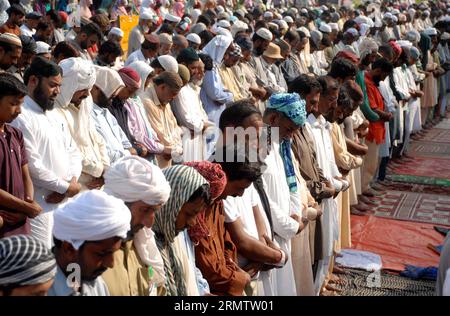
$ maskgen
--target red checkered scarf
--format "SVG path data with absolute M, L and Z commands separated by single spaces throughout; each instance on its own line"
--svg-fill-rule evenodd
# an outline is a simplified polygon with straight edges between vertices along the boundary
M 213 201 L 221 195 L 225 188 L 227 182 L 225 173 L 224 172 L 219 164 L 206 161 L 197 161 L 195 162 L 189 162 L 184 164 L 191 167 L 192 167 L 198 171 L 210 184 L 210 189 L 211 201 Z M 197 223 L 192 227 L 188 229 L 188 233 L 191 239 L 194 244 L 198 244 L 200 239 L 205 238 L 209 236 L 209 231 L 205 222 L 205 211 L 201 211 L 197 216 Z

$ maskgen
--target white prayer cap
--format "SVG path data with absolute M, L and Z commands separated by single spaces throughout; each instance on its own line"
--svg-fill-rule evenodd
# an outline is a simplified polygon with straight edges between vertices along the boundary
M 191 12 L 191 16 L 193 20 L 193 22 L 196 22 L 198 18 L 202 13 L 203 12 L 199 9 L 195 9 Z
M 396 23 L 398 22 L 398 20 L 397 16 L 393 16 L 392 19 L 393 22 Z
M 130 229 L 131 213 L 127 206 L 122 201 L 99 190 L 90 190 L 81 193 L 56 209 L 53 214 L 54 220 L 53 234 L 56 239 L 63 241 L 69 242 L 77 251 L 85 241 L 100 241 L 115 237 L 126 238 L 127 233 Z
M 306 37 L 310 38 L 311 37 L 311 33 L 310 32 L 306 27 L 303 26 L 297 29 L 297 31 L 303 32 L 306 36 Z
M 37 47 L 36 54 L 40 54 L 51 53 L 51 46 L 48 44 L 42 41 L 37 41 L 36 44 Z
M 367 23 L 367 18 L 364 16 L 360 15 L 358 16 L 353 20 L 359 25 L 363 23 Z
M 328 23 L 328 24 L 332 30 L 334 30 L 339 31 L 339 27 L 337 23 Z
M 383 19 L 393 19 L 393 17 L 392 13 L 388 12 L 383 15 Z
M 167 13 L 164 18 L 166 20 L 171 22 L 178 23 L 181 21 L 181 18 L 177 16 L 173 15 L 169 13 Z
M 239 32 L 245 31 L 248 30 L 248 25 L 242 21 L 238 20 L 231 26 L 231 32 L 233 37 Z
M 154 15 L 154 13 L 151 9 L 147 8 L 142 8 L 139 15 L 139 19 L 142 20 L 152 20 Z
M 273 13 L 270 11 L 266 11 L 264 14 L 264 18 L 273 18 Z
M 273 34 L 266 28 L 261 28 L 257 30 L 256 34 L 260 37 L 268 41 L 272 41 L 273 37 Z
M 271 27 L 276 29 L 277 31 L 279 28 L 278 24 L 277 24 L 273 22 L 269 22 L 268 25 L 269 29 Z
M 423 12 L 423 15 L 429 16 L 430 15 L 430 11 L 426 10 Z
M 116 92 L 121 88 L 126 87 L 122 79 L 118 72 L 108 67 L 94 66 L 96 70 L 96 76 L 95 85 L 103 92 L 107 99 L 110 99 L 114 94 Z
M 397 9 L 394 9 L 390 12 L 394 15 L 399 15 L 400 13 L 401 12 Z
M 218 14 L 225 12 L 225 10 L 223 6 L 219 5 L 216 7 L 216 9 Z
M 288 23 L 294 23 L 294 21 L 292 17 L 290 16 L 286 16 L 282 19 Z
M 285 30 L 289 29 L 289 26 L 287 22 L 283 20 L 279 20 L 278 23 L 278 24 L 281 29 L 285 29 Z
M 345 33 L 352 34 L 354 36 L 358 36 L 359 34 L 359 32 L 354 28 L 350 28 L 348 29 L 347 29 Z
M 303 8 L 299 11 L 302 13 L 303 13 L 307 14 L 308 12 L 309 11 L 305 8 Z
M 168 199 L 171 191 L 170 186 L 160 168 L 147 160 L 137 156 L 130 155 L 117 160 L 113 165 L 108 168 L 104 175 L 104 179 L 105 183 L 104 188 L 105 192 L 125 202 L 134 202 L 141 201 L 149 205 L 157 205 L 164 204 Z
M 332 31 L 331 27 L 327 24 L 326 23 L 322 23 L 319 28 L 319 30 L 323 33 L 331 33 Z
M 450 38 L 450 34 L 448 32 L 444 32 L 441 36 L 441 40 L 449 40 Z
M 117 27 L 113 27 L 109 32 L 109 34 L 118 35 L 116 36 L 122 37 L 124 36 L 124 32 L 119 28 Z
M 194 33 L 191 33 L 186 36 L 186 40 L 187 40 L 193 43 L 200 45 L 201 43 L 201 39 L 198 35 Z
M 408 9 L 408 13 L 411 17 L 412 18 L 413 18 L 416 12 L 417 11 L 413 8 L 409 8 L 411 9 Z
M 169 72 L 178 73 L 178 64 L 175 58 L 169 55 L 162 55 L 157 58 L 159 62 L 164 69 L 164 70 Z
M 436 29 L 432 27 L 429 27 L 424 30 L 424 34 L 428 35 L 429 36 L 435 36 L 437 35 L 437 31 Z
M 409 48 L 413 46 L 413 45 L 410 41 L 404 40 L 400 40 L 396 41 L 397 43 L 400 47 L 404 47 Z
M 231 26 L 230 22 L 229 22 L 226 20 L 221 20 L 216 24 L 220 27 L 225 28 L 230 28 Z
M 323 5 L 319 8 L 323 11 L 328 11 L 328 7 L 325 5 Z

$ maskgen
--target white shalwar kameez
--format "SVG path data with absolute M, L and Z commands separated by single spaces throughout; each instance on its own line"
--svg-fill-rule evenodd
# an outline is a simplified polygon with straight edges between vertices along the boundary
M 301 218 L 301 203 L 299 193 L 291 193 L 287 183 L 283 160 L 279 152 L 280 148 L 280 144 L 275 141 L 272 144 L 272 149 L 265 161 L 267 167 L 262 176 L 265 189 L 269 200 L 273 224 L 273 230 L 275 234 L 275 239 L 278 243 L 281 249 L 287 254 L 291 254 L 291 239 L 297 234 L 299 227 L 299 223 L 289 216 L 296 214 Z M 285 266 L 274 271 L 276 282 L 276 295 L 285 296 L 293 296 L 297 295 L 294 275 L 292 261 L 288 260 Z
M 13 121 L 12 125 L 22 131 L 29 161 L 28 165 L 34 186 L 34 200 L 43 208 L 43 212 L 38 216 L 31 220 L 31 235 L 42 241 L 46 245 L 50 248 L 52 244 L 53 210 L 57 208 L 59 204 L 46 203 L 46 197 L 53 192 L 64 194 L 68 189 L 70 180 L 74 177 L 79 178 L 82 167 L 81 156 L 74 141 L 70 136 L 68 128 L 64 122 L 57 117 L 53 111 L 48 111 L 44 112 L 40 106 L 28 96 L 26 96 L 22 109 L 21 115 Z
M 335 186 L 336 191 L 340 191 L 342 187 L 342 183 L 333 177 L 341 176 L 335 162 L 334 153 L 331 136 L 331 126 L 321 114 L 317 119 L 313 114 L 310 114 L 305 125 L 307 129 L 313 137 L 319 166 L 323 171 L 324 176 Z M 332 198 L 322 199 L 323 215 L 322 221 L 323 243 L 323 259 L 319 261 L 319 265 L 315 281 L 315 290 L 318 295 L 327 275 L 333 254 L 335 243 L 339 238 L 339 234 L 338 207 L 336 201 Z

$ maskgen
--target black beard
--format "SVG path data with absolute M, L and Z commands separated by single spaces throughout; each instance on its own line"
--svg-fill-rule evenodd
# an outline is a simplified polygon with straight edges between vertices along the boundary
M 52 110 L 54 107 L 54 103 L 55 101 L 50 99 L 43 94 L 40 83 L 37 88 L 33 91 L 33 100 L 42 108 L 44 112 L 47 111 Z
M 264 51 L 261 47 L 257 47 L 259 48 L 254 48 L 254 51 L 255 55 L 259 56 L 263 55 Z

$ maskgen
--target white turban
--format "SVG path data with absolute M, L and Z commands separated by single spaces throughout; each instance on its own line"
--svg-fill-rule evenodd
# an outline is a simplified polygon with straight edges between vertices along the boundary
M 61 91 L 56 100 L 57 104 L 62 107 L 67 107 L 70 103 L 72 99 L 74 93 L 78 91 L 87 89 L 91 89 L 96 81 L 96 72 L 94 67 L 91 62 L 84 60 L 79 57 L 73 57 L 62 60 L 59 65 L 62 69 L 63 73 L 63 77 L 62 84 L 60 89 Z
M 157 205 L 164 204 L 168 199 L 171 191 L 170 186 L 160 168 L 143 158 L 136 156 L 127 156 L 120 159 L 115 163 L 105 172 L 104 177 L 105 184 L 104 191 L 126 202 L 131 202 L 142 201 L 149 205 Z
M 78 57 L 73 57 L 62 60 L 59 64 L 63 72 L 63 78 L 60 93 L 55 100 L 61 111 L 63 111 L 69 105 L 75 92 L 92 88 L 96 80 L 96 74 L 95 69 L 91 62 L 82 59 Z M 71 130 L 72 137 L 73 137 L 78 145 L 86 145 L 88 144 L 90 125 L 90 114 L 92 107 L 92 102 L 84 100 L 79 107 L 79 112 L 77 118 L 74 123 L 75 130 Z
M 123 81 L 118 72 L 108 67 L 94 66 L 96 70 L 96 75 L 97 75 L 96 79 L 95 84 L 105 95 L 108 99 L 120 88 L 126 87 Z
M 54 211 L 54 219 L 53 236 L 59 240 L 68 242 L 72 244 L 74 248 L 78 250 L 85 241 L 99 241 L 115 237 L 127 238 L 127 233 L 130 229 L 131 213 L 127 206 L 121 200 L 109 195 L 103 191 L 95 190 L 90 190 L 79 194 L 75 198 L 71 199 Z

